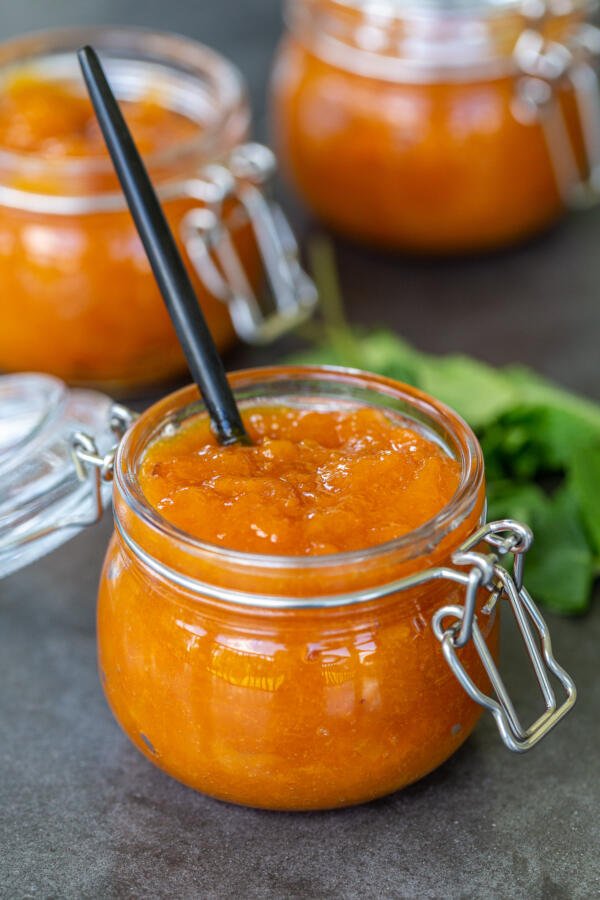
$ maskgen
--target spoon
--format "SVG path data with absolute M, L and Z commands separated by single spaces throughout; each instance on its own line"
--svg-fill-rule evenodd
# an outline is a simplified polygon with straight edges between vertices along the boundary
M 109 85 L 97 54 L 91 46 L 85 46 L 78 51 L 78 58 L 91 101 L 130 210 L 185 356 L 191 373 L 204 401 L 218 440 L 223 445 L 252 443 L 245 429 L 232 389 L 227 379 L 223 365 L 178 249 L 147 172 L 115 97 Z

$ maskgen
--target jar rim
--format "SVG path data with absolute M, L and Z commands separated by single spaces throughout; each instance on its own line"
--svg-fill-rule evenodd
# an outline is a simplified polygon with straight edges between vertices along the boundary
M 134 26 L 100 25 L 52 28 L 34 31 L 0 42 L 0 77 L 12 69 L 17 69 L 60 53 L 73 53 L 73 73 L 80 73 L 74 51 L 86 44 L 92 44 L 109 65 L 111 59 L 150 64 L 154 62 L 190 78 L 207 82 L 212 93 L 217 114 L 201 127 L 192 138 L 169 145 L 144 157 L 144 161 L 149 168 L 173 164 L 182 157 L 193 156 L 210 161 L 218 155 L 218 143 L 230 122 L 241 110 L 245 127 L 249 118 L 245 81 L 238 67 L 219 52 L 196 40 L 176 33 Z M 47 160 L 34 153 L 0 149 L 0 171 L 42 171 L 49 169 L 63 177 L 111 173 L 113 169 L 109 156 L 70 157 Z M 18 189 L 20 193 L 28 194 L 33 192 Z
M 442 3 L 437 0 L 327 0 L 333 7 L 337 6 L 343 9 L 352 9 L 375 17 L 380 16 L 392 19 L 419 19 L 434 18 L 439 15 L 454 17 L 475 16 L 483 18 L 501 16 L 515 11 L 527 15 L 527 4 L 522 0 L 446 0 Z M 591 5 L 592 0 L 551 0 L 547 3 L 541 0 L 536 8 L 532 2 L 532 9 L 538 14 L 542 6 L 546 4 L 548 14 L 562 16 Z
M 385 377 L 355 369 L 332 366 L 272 366 L 236 371 L 229 376 L 238 399 L 243 399 L 243 390 L 271 386 L 281 389 L 281 400 L 290 399 L 290 387 L 304 382 L 311 387 L 320 380 L 330 387 L 335 384 L 350 389 L 365 388 L 380 397 L 403 403 L 415 413 L 415 420 L 433 427 L 444 428 L 454 445 L 461 468 L 459 485 L 450 501 L 431 519 L 412 531 L 384 543 L 357 550 L 309 556 L 259 554 L 236 550 L 195 538 L 168 521 L 147 501 L 135 477 L 135 467 L 144 450 L 169 420 L 173 412 L 186 410 L 193 399 L 193 414 L 206 410 L 194 385 L 182 388 L 150 407 L 130 428 L 119 446 L 115 461 L 115 485 L 128 508 L 155 534 L 184 548 L 192 554 L 255 569 L 320 569 L 351 566 L 393 555 L 395 562 L 410 560 L 432 550 L 467 517 L 476 503 L 484 478 L 483 454 L 476 437 L 466 422 L 453 410 L 416 388 Z M 255 397 L 264 402 L 266 394 L 260 393 Z M 154 429 L 144 431 L 154 421 Z M 319 392 L 326 399 L 327 394 Z
M 379 15 L 391 18 L 424 18 L 441 14 L 446 15 L 502 14 L 510 10 L 517 9 L 522 6 L 522 0 L 457 0 L 447 0 L 441 4 L 438 0 L 407 0 L 345 0 L 329 0 L 333 5 L 365 12 L 375 16 Z
M 515 45 L 525 29 L 538 29 L 544 35 L 566 30 L 571 16 L 592 15 L 598 0 L 501 0 L 448 0 L 444 2 L 409 0 L 286 0 L 285 19 L 289 32 L 316 57 L 338 69 L 383 82 L 412 84 L 500 79 L 519 71 L 514 56 Z

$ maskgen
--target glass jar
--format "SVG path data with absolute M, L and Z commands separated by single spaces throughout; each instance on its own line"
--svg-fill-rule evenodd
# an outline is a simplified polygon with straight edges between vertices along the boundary
M 241 76 L 231 63 L 212 50 L 187 38 L 127 28 L 49 30 L 0 44 L 0 91 L 22 76 L 65 86 L 78 94 L 84 91 L 75 51 L 88 42 L 99 50 L 118 99 L 140 105 L 150 97 L 165 113 L 163 148 L 144 156 L 169 221 L 186 260 L 201 305 L 218 347 L 228 347 L 237 335 L 248 341 L 266 341 L 305 318 L 315 301 L 315 291 L 298 266 L 295 243 L 279 208 L 268 199 L 267 192 L 275 164 L 270 150 L 257 144 L 246 144 L 251 117 Z M 101 385 L 112 392 L 130 391 L 182 375 L 185 363 L 108 156 L 72 156 L 51 148 L 45 154 L 0 150 L 0 275 L 4 298 L 0 306 L 0 369 L 7 371 L 45 371 L 73 383 Z M 68 117 L 65 109 L 53 109 L 39 97 L 41 124 L 52 136 L 52 118 Z M 263 313 L 259 300 L 264 284 L 272 291 L 271 314 Z M 187 128 L 176 129 L 174 113 Z
M 600 48 L 597 31 L 584 21 L 591 9 L 586 0 L 545 3 L 541 0 L 480 0 L 436 3 L 360 2 L 356 0 L 287 0 L 287 31 L 277 55 L 272 78 L 272 128 L 283 168 L 298 193 L 321 219 L 346 235 L 384 247 L 440 254 L 493 249 L 525 238 L 549 226 L 573 203 L 588 202 L 600 185 L 600 105 L 596 76 L 591 66 Z
M 312 557 L 282 557 L 236 552 L 197 540 L 174 527 L 147 503 L 138 483 L 139 463 L 148 445 L 158 436 L 171 433 L 202 409 L 195 387 L 188 387 L 159 402 L 131 424 L 121 406 L 108 411 L 95 394 L 96 413 L 90 414 L 91 396 L 79 397 L 80 414 L 100 433 L 97 441 L 63 415 L 65 446 L 71 448 L 80 486 L 88 479 L 91 503 L 101 512 L 103 485 L 113 476 L 115 528 L 101 576 L 98 604 L 99 667 L 105 694 L 118 722 L 140 751 L 168 774 L 207 794 L 241 804 L 277 809 L 319 809 L 368 801 L 417 780 L 447 759 L 471 733 L 484 706 L 494 713 L 504 742 L 513 750 L 528 750 L 561 719 L 575 701 L 575 685 L 553 659 L 547 629 L 522 584 L 522 559 L 532 537 L 527 527 L 508 521 L 484 524 L 485 497 L 482 453 L 472 432 L 454 412 L 416 390 L 381 377 L 343 369 L 280 367 L 235 373 L 231 379 L 241 408 L 259 402 L 290 404 L 316 409 L 373 406 L 437 441 L 461 463 L 460 483 L 450 504 L 417 530 L 388 543 L 361 551 Z M 521 724 L 496 669 L 499 606 L 512 608 L 543 694 L 545 711 L 529 729 Z M 20 521 L 21 529 L 0 529 L 0 573 L 9 570 L 24 548 L 51 549 L 43 543 L 64 529 L 67 517 L 56 514 L 51 528 L 48 508 L 35 522 L 31 512 L 47 502 L 48 493 L 30 489 L 28 510 L 18 501 L 24 487 L 12 472 L 6 503 L 0 503 L 0 524 Z M 0 379 L 0 411 L 22 400 L 31 386 L 8 382 L 4 398 Z M 39 410 L 34 409 L 24 430 L 33 430 L 35 459 L 39 458 Z M 116 449 L 106 451 L 109 426 L 125 434 Z M 560 704 L 556 699 L 547 672 L 556 675 L 567 696 Z M 514 554 L 514 574 L 500 564 L 501 556 Z M 15 455 L 0 446 L 0 484 L 3 460 Z M 81 502 L 73 526 L 83 527 Z M 13 439 L 23 445 L 23 428 Z

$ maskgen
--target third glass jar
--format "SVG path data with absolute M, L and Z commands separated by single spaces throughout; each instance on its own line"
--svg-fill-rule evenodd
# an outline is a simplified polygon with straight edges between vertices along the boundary
M 246 143 L 251 119 L 244 84 L 235 66 L 211 49 L 187 38 L 130 28 L 54 29 L 0 43 L 0 369 L 7 371 L 44 371 L 72 383 L 97 385 L 113 393 L 129 392 L 182 375 L 186 364 L 86 98 L 76 57 L 77 48 L 89 42 L 97 49 L 147 165 L 168 220 L 188 266 L 193 285 L 218 348 L 225 349 L 237 337 L 261 343 L 305 317 L 315 300 L 314 289 L 297 264 L 295 244 L 280 210 L 266 194 L 275 159 L 267 147 Z M 265 282 L 272 291 L 273 311 L 264 315 L 259 301 Z
M 584 0 L 558 3 L 477 0 L 467 3 L 360 2 L 356 0 L 287 0 L 288 31 L 278 52 L 272 79 L 274 133 L 283 166 L 296 190 L 317 215 L 344 234 L 380 246 L 417 252 L 448 253 L 488 250 L 521 240 L 551 225 L 571 203 L 589 199 L 598 163 L 598 90 L 593 64 L 598 48 L 598 31 L 585 21 L 591 9 Z

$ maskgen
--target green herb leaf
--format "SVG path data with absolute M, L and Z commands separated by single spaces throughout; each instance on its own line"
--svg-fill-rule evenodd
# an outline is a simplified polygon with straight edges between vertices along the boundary
M 523 522 L 534 530 L 538 521 L 547 514 L 549 499 L 543 490 L 537 485 L 533 483 L 526 483 L 522 484 L 508 480 L 489 481 L 487 493 L 488 499 L 488 515 L 491 520 L 498 519 L 513 518 Z
M 424 390 L 454 409 L 467 420 L 473 428 L 480 428 L 492 422 L 500 415 L 511 408 L 518 400 L 518 392 L 504 373 L 470 357 L 458 355 L 444 357 L 422 356 L 418 371 L 420 385 Z
M 600 433 L 600 406 L 592 401 L 574 394 L 543 378 L 526 367 L 513 365 L 505 368 L 503 371 L 517 389 L 523 403 L 532 407 L 549 408 L 571 414 L 586 422 L 595 433 Z
M 533 598 L 560 614 L 574 614 L 584 612 L 588 607 L 594 576 L 594 560 L 581 520 L 580 512 L 574 497 L 567 487 L 563 486 L 548 503 L 543 512 L 535 517 L 534 532 L 534 543 L 527 556 L 525 567 L 525 583 Z
M 600 443 L 595 446 L 582 449 L 573 454 L 569 474 L 569 484 L 578 502 L 584 524 L 596 555 L 600 558 Z
M 521 484 L 505 481 L 491 484 L 488 491 L 488 509 L 490 518 L 514 518 L 529 525 L 534 533 L 534 543 L 527 556 L 525 574 L 526 585 L 535 600 L 562 614 L 580 613 L 587 608 L 594 575 L 594 560 L 581 521 L 580 511 L 571 492 L 564 486 L 551 498 L 535 483 Z

